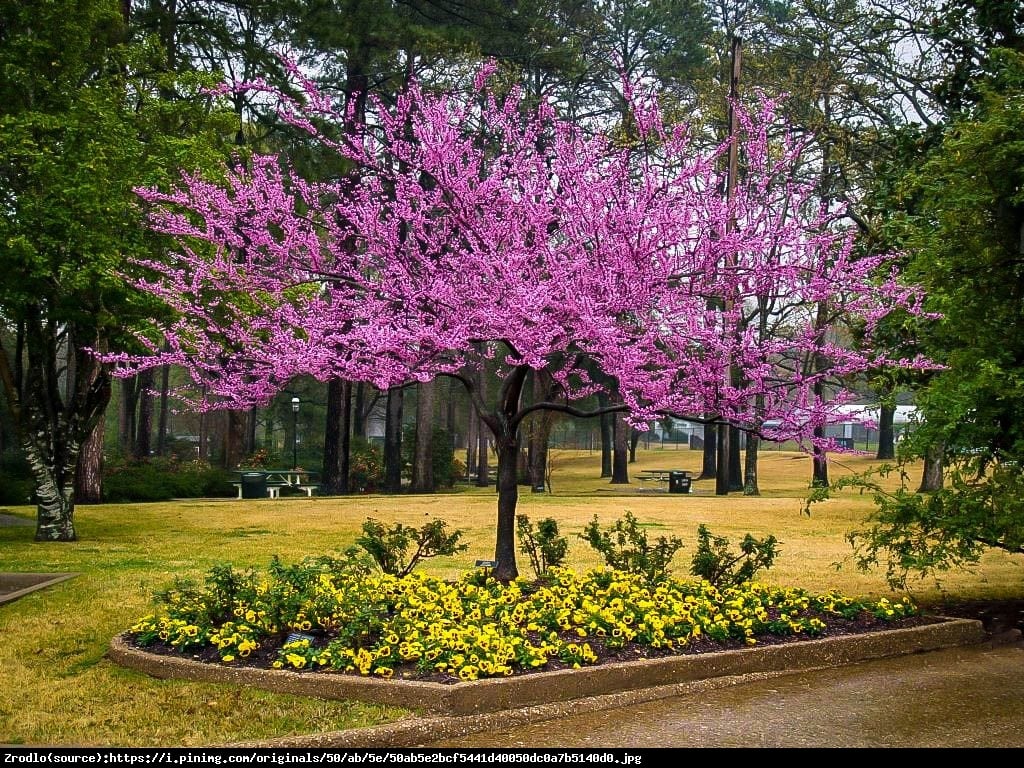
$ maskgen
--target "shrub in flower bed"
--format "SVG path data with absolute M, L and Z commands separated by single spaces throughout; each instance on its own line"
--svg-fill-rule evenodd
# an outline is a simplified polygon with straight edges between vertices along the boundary
M 719 590 L 707 581 L 667 579 L 653 585 L 639 576 L 606 568 L 579 574 L 564 568 L 552 568 L 543 579 L 502 584 L 475 570 L 453 583 L 414 572 L 402 577 L 374 573 L 354 561 L 323 557 L 285 566 L 275 558 L 268 572 L 238 571 L 227 565 L 213 569 L 203 585 L 180 583 L 156 596 L 160 609 L 131 626 L 129 641 L 156 653 L 179 654 L 214 663 L 455 682 L 656 656 L 702 652 L 926 622 L 909 601 L 859 601 L 836 593 L 812 594 L 800 589 L 784 589 L 753 582 Z

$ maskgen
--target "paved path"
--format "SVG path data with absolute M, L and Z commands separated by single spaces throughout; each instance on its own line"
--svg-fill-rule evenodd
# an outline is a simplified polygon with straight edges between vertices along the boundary
M 937 651 L 773 678 L 709 691 L 697 697 L 677 697 L 535 723 L 510 730 L 476 734 L 426 745 L 433 747 L 502 747 L 525 748 L 566 747 L 680 748 L 697 747 L 993 747 L 1024 748 L 1024 642 L 993 647 L 975 646 Z

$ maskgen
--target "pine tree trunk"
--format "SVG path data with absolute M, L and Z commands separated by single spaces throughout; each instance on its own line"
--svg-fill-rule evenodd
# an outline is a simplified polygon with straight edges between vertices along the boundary
M 332 378 L 327 384 L 327 409 L 325 425 L 324 449 L 320 493 L 324 495 L 343 495 L 349 493 L 350 448 L 349 431 L 352 410 L 351 403 L 352 382 Z
M 489 454 L 488 437 L 490 430 L 488 426 L 483 420 L 482 416 L 477 415 L 478 423 L 476 432 L 478 444 L 477 449 L 477 458 L 476 487 L 490 487 L 489 468 Z M 487 381 L 486 372 L 481 364 L 481 369 L 478 373 L 476 384 L 480 400 L 486 402 Z
M 243 452 L 246 457 L 251 456 L 256 450 L 256 437 L 258 418 L 258 408 L 255 405 L 248 410 L 246 415 L 245 428 L 245 435 L 243 447 Z
M 148 369 L 139 374 L 137 386 L 138 416 L 133 453 L 135 460 L 149 460 L 152 450 L 152 440 L 154 405 L 153 389 L 155 374 L 154 369 Z
M 728 495 L 730 489 L 729 476 L 730 434 L 731 430 L 724 424 L 720 424 L 716 430 L 717 440 L 717 449 L 716 483 L 715 488 L 716 495 Z
M 614 415 L 606 413 L 600 416 L 601 471 L 600 478 L 613 477 L 613 455 L 614 433 Z M 599 397 L 599 406 L 603 408 L 607 406 L 609 401 L 605 398 Z
M 223 468 L 228 469 L 233 469 L 240 466 L 245 457 L 243 447 L 244 447 L 247 419 L 247 412 L 239 410 L 228 410 L 226 414 L 226 427 L 224 431 L 223 456 Z
M 388 390 L 386 410 L 384 446 L 384 490 L 393 493 L 402 492 L 402 440 L 403 400 L 404 394 L 401 387 L 393 387 Z
M 417 383 L 417 409 L 413 456 L 413 463 L 410 490 L 415 493 L 432 493 L 436 491 L 433 469 L 433 443 L 435 399 L 437 385 L 436 380 Z
M 77 503 L 90 504 L 102 503 L 102 485 L 103 455 L 105 431 L 105 423 L 101 420 L 92 431 L 82 446 L 76 465 L 74 487 L 74 497 Z
M 829 487 L 828 466 L 827 454 L 822 448 L 815 446 L 812 453 L 812 486 L 825 488 Z M 824 427 L 815 427 L 813 433 L 816 438 L 824 438 Z
M 367 385 L 362 382 L 358 382 L 355 386 L 355 399 L 352 411 L 352 435 L 361 439 L 366 439 L 366 394 L 365 390 Z
M 170 365 L 165 365 L 160 367 L 160 381 L 156 453 L 160 456 L 166 456 L 168 448 L 169 436 L 169 381 Z
M 717 454 L 718 450 L 717 439 L 717 429 L 716 425 L 710 424 L 705 424 L 703 432 L 702 469 L 699 479 L 711 479 L 717 477 Z
M 629 448 L 629 442 L 631 427 L 626 421 L 626 413 L 615 413 L 613 417 L 613 458 L 610 484 L 629 484 L 628 468 Z
M 475 475 L 477 467 L 478 431 L 480 423 L 479 417 L 474 409 L 471 407 L 468 414 L 467 427 L 466 461 L 467 481 Z
M 918 492 L 924 493 L 939 491 L 944 485 L 944 472 L 943 447 L 940 445 L 929 447 L 925 455 L 921 482 Z
M 758 451 L 761 438 L 754 434 L 748 434 L 745 457 L 744 478 L 743 494 L 747 496 L 759 496 L 758 475 Z
M 878 425 L 878 445 L 876 455 L 876 459 L 883 460 L 895 459 L 894 423 L 895 411 L 895 406 L 887 405 L 883 404 L 880 409 L 880 413 Z
M 742 440 L 740 430 L 734 426 L 730 426 L 729 481 L 729 491 L 740 491 L 744 490 L 744 484 L 741 455 L 742 451 Z
M 478 424 L 477 433 L 478 438 L 477 457 L 477 466 L 476 485 L 479 487 L 490 487 L 489 449 L 488 430 L 487 426 L 482 421 Z
M 135 455 L 136 433 L 137 382 L 136 377 L 122 379 L 120 385 L 120 397 L 118 415 L 119 426 L 118 431 L 118 442 L 121 454 L 127 457 Z

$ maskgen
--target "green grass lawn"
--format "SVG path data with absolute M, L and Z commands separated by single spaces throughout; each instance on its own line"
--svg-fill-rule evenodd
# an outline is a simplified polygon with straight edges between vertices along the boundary
M 425 496 L 294 497 L 275 500 L 197 500 L 150 504 L 83 506 L 77 510 L 78 543 L 35 543 L 32 527 L 0 526 L 0 571 L 78 572 L 80 576 L 0 606 L 0 742 L 13 744 L 136 746 L 217 744 L 380 724 L 412 713 L 352 702 L 332 702 L 278 695 L 232 686 L 156 680 L 115 666 L 104 658 L 110 640 L 152 609 L 152 593 L 182 575 L 200 580 L 215 563 L 264 568 L 275 554 L 290 563 L 310 554 L 336 552 L 353 543 L 366 517 L 415 525 L 437 518 L 464 532 L 469 549 L 457 557 L 426 561 L 423 571 L 450 578 L 494 554 L 495 491 L 463 487 L 448 493 Z M 629 511 L 649 527 L 650 535 L 677 535 L 688 543 L 674 560 L 674 573 L 686 575 L 700 522 L 736 543 L 747 531 L 759 537 L 774 533 L 780 542 L 777 564 L 759 580 L 818 591 L 834 588 L 854 597 L 890 596 L 882 573 L 860 573 L 853 568 L 844 534 L 861 523 L 872 507 L 868 498 L 849 491 L 814 507 L 809 517 L 799 511 L 810 477 L 810 459 L 795 453 L 765 451 L 760 469 L 762 497 L 713 496 L 713 481 L 697 481 L 692 495 L 653 492 L 645 482 L 614 486 L 599 478 L 599 454 L 556 450 L 553 456 L 552 494 L 534 494 L 523 488 L 519 510 L 535 520 L 553 516 L 570 540 L 569 565 L 580 570 L 601 564 L 597 555 L 576 535 L 596 515 L 605 526 Z M 949 574 L 940 587 L 931 581 L 919 583 L 910 596 L 923 606 L 942 597 L 967 598 L 1020 597 L 1024 591 L 1024 562 L 993 552 L 974 571 Z M 642 450 L 630 472 L 645 468 L 700 470 L 700 453 L 685 450 Z M 834 476 L 868 466 L 869 459 L 841 457 L 830 467 Z M 1 512 L 32 519 L 32 507 L 6 507 Z M 523 555 L 519 570 L 530 569 Z

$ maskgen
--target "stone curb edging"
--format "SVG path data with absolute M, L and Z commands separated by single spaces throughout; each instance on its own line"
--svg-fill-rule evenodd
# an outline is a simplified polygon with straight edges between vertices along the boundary
M 221 666 L 183 658 L 149 653 L 130 646 L 123 635 L 113 638 L 107 655 L 113 662 L 158 678 L 172 678 L 253 686 L 269 691 L 329 699 L 351 699 L 422 711 L 427 715 L 374 728 L 289 737 L 258 744 L 264 746 L 411 746 L 445 737 L 557 717 L 567 711 L 592 711 L 670 696 L 681 695 L 794 672 L 839 666 L 868 660 L 981 643 L 987 636 L 980 620 L 939 618 L 935 623 L 915 627 L 718 652 L 598 665 L 577 670 L 565 670 L 450 684 L 356 677 L 352 675 Z

